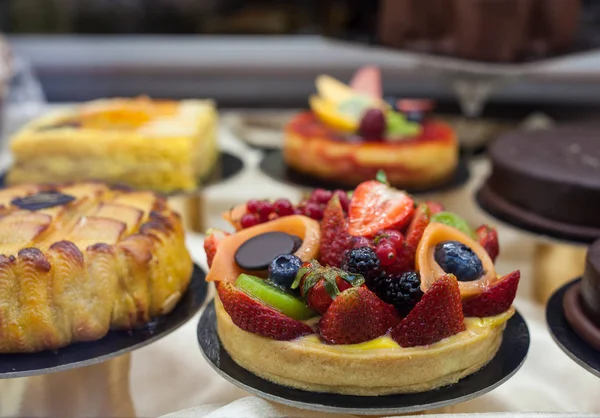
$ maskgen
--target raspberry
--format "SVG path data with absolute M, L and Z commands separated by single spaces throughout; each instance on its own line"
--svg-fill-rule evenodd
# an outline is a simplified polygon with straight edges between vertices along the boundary
M 406 316 L 421 299 L 423 295 L 420 286 L 421 282 L 419 272 L 411 271 L 398 276 L 394 275 L 385 276 L 381 276 L 377 282 L 376 293 L 382 300 L 394 306 L 401 316 Z
M 346 213 L 348 211 L 348 207 L 350 202 L 350 197 L 349 199 L 348 193 L 343 190 L 336 190 L 333 192 L 333 196 L 338 196 L 339 199 L 343 209 Z
M 348 251 L 345 255 L 342 264 L 342 270 L 352 273 L 356 273 L 360 274 L 364 277 L 368 287 L 370 287 L 369 282 L 378 277 L 381 272 L 381 263 L 374 250 L 369 247 L 363 247 L 359 248 L 355 248 Z
M 355 237 L 353 238 L 352 247 L 355 248 L 368 247 L 372 247 L 372 241 L 365 237 Z

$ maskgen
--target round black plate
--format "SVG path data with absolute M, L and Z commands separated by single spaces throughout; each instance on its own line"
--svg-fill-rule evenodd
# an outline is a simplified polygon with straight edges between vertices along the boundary
M 110 331 L 107 336 L 97 341 L 73 344 L 58 350 L 27 354 L 0 354 L 0 379 L 39 375 L 72 369 L 99 363 L 119 356 L 145 346 L 162 338 L 174 331 L 194 316 L 202 306 L 207 296 L 207 284 L 205 280 L 205 272 L 199 267 L 195 265 L 189 288 L 171 313 L 165 316 L 158 318 L 144 328 L 126 331 Z
M 546 226 L 549 221 L 536 215 L 532 215 L 540 220 L 537 222 L 531 222 L 521 218 L 518 218 L 509 214 L 505 211 L 488 203 L 485 197 L 486 190 L 484 185 L 475 193 L 475 199 L 480 208 L 493 217 L 506 224 L 525 231 L 539 237 L 546 237 L 550 238 L 568 243 L 589 244 L 599 237 L 592 231 L 584 234 L 578 233 L 569 233 Z
M 215 167 L 203 182 L 203 186 L 211 186 L 234 177 L 244 169 L 244 163 L 240 158 L 227 152 L 222 151 L 219 156 L 218 161 Z M 0 174 L 0 188 L 5 186 L 5 179 L 7 172 Z
M 564 314 L 563 305 L 563 298 L 567 290 L 572 286 L 578 283 L 581 279 L 580 278 L 568 283 L 556 291 L 551 297 L 546 308 L 546 318 L 551 335 L 560 348 L 573 360 L 578 364 L 596 376 L 600 377 L 600 353 L 593 348 L 576 333 L 569 324 Z
M 204 186 L 210 186 L 229 179 L 233 177 L 243 170 L 244 164 L 240 158 L 227 152 L 222 151 L 219 156 L 219 160 L 210 174 L 209 174 L 204 182 Z
M 514 375 L 523 363 L 528 351 L 530 340 L 528 328 L 524 320 L 518 312 L 508 321 L 501 347 L 492 361 L 480 371 L 463 379 L 457 383 L 443 388 L 422 393 L 373 397 L 330 394 L 304 391 L 279 385 L 260 378 L 235 363 L 222 346 L 216 332 L 216 320 L 214 302 L 210 302 L 202 315 L 198 327 L 198 338 L 202 353 L 212 367 L 224 378 L 235 385 L 251 393 L 271 401 L 299 408 L 327 412 L 369 415 L 385 415 L 409 413 L 437 408 L 463 402 L 480 396 L 496 388 Z
M 312 176 L 301 173 L 287 166 L 285 162 L 281 151 L 273 151 L 266 154 L 260 163 L 260 167 L 263 172 L 274 180 L 281 181 L 296 186 L 308 188 L 312 189 L 317 188 L 322 188 L 331 190 L 336 189 L 348 190 L 348 186 L 319 179 Z M 445 183 L 434 187 L 426 188 L 409 188 L 405 189 L 408 193 L 415 194 L 420 194 L 445 191 L 458 187 L 466 183 L 469 178 L 469 170 L 467 160 L 463 157 L 461 157 L 457 168 L 451 179 Z

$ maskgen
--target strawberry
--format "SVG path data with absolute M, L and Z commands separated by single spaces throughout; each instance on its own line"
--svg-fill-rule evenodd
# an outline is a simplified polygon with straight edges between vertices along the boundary
M 308 292 L 306 296 L 307 306 L 319 313 L 321 316 L 325 313 L 333 301 L 332 297 L 329 294 L 325 286 L 325 279 L 320 279 Z M 338 277 L 336 280 L 336 284 L 340 293 L 353 286 L 351 284 Z
M 426 204 L 428 206 L 430 213 L 430 215 L 433 215 L 440 212 L 444 211 L 444 206 L 440 203 L 431 201 L 427 201 Z
M 402 191 L 397 190 L 379 181 L 372 180 L 361 183 L 355 190 L 349 206 L 349 235 L 370 237 L 375 235 L 380 230 L 389 228 L 400 229 L 409 221 L 414 210 L 414 204 L 412 199 L 409 195 Z
M 221 282 L 217 288 L 217 292 L 225 310 L 231 318 L 234 324 L 243 330 L 269 338 L 277 340 L 291 340 L 305 335 L 312 334 L 313 330 L 307 325 L 302 322 L 292 319 L 252 298 L 243 292 L 239 290 L 232 284 L 228 282 Z
M 356 287 L 345 290 L 336 298 L 319 322 L 319 333 L 326 342 L 333 344 L 354 344 L 368 341 L 383 335 L 399 322 L 399 318 L 393 306 L 385 303 L 372 292 L 365 287 Z
M 326 312 L 335 297 L 348 288 L 364 284 L 364 278 L 360 275 L 349 273 L 337 268 L 331 267 L 323 267 L 315 260 L 304 263 L 297 275 L 297 277 L 291 287 L 292 289 L 299 288 L 301 296 L 305 298 L 308 306 L 322 315 Z
M 204 243 L 204 248 L 207 258 L 208 265 L 210 269 L 219 244 L 224 238 L 225 238 L 231 234 L 217 229 L 213 229 L 208 231 Z
M 348 233 L 347 221 L 341 203 L 337 195 L 330 199 L 324 212 L 321 224 L 320 257 L 320 262 L 324 265 L 328 265 L 334 267 L 340 267 L 345 252 L 352 247 L 352 238 Z
M 487 225 L 482 225 L 476 229 L 476 233 L 479 243 L 486 251 L 492 260 L 495 261 L 499 253 L 499 246 L 498 235 L 496 229 L 491 227 Z
M 350 83 L 350 87 L 355 91 L 362 94 L 373 98 L 380 99 L 382 98 L 382 89 L 381 72 L 379 68 L 374 66 L 366 66 L 359 69 L 354 75 Z
M 464 317 L 462 310 L 460 290 L 456 278 L 452 275 L 444 275 L 435 282 L 405 318 L 392 330 L 391 337 L 403 347 L 408 347 L 429 345 L 465 330 Z
M 505 276 L 498 282 L 488 289 L 479 295 L 471 297 L 463 302 L 463 311 L 465 316 L 472 317 L 478 317 L 495 316 L 509 309 L 515 298 L 520 278 L 520 271 L 517 270 Z
M 412 254 L 414 254 L 419 243 L 423 235 L 424 230 L 429 224 L 431 213 L 427 204 L 420 204 L 415 211 L 414 215 L 408 228 L 406 234 L 405 244 Z

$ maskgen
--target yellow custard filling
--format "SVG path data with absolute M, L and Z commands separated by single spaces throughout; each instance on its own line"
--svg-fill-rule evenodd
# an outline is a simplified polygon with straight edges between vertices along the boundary
M 296 341 L 299 343 L 308 346 L 318 347 L 321 349 L 326 349 L 333 352 L 338 351 L 365 351 L 387 349 L 398 349 L 402 347 L 387 335 L 379 337 L 375 339 L 358 344 L 344 345 L 330 345 L 326 344 L 320 340 L 317 334 L 313 334 L 301 338 Z M 475 334 L 479 334 L 484 329 L 501 326 L 509 320 L 514 314 L 515 310 L 512 306 L 510 309 L 503 313 L 495 316 L 482 318 L 465 318 L 465 322 L 466 330 L 462 332 L 438 342 L 427 347 L 434 347 L 447 344 L 452 344 Z M 422 349 L 424 347 L 413 347 L 409 348 L 402 348 L 406 350 Z

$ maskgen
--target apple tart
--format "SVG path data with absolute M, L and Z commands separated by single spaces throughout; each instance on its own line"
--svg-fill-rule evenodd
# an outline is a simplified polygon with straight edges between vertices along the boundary
M 165 199 L 150 192 L 119 190 L 97 183 L 81 183 L 60 186 L 24 185 L 0 190 L 0 353 L 33 352 L 59 348 L 73 343 L 100 339 L 111 329 L 127 329 L 143 326 L 155 317 L 169 313 L 175 306 L 187 288 L 191 277 L 193 264 L 185 246 L 183 228 L 178 214 L 169 208 Z

